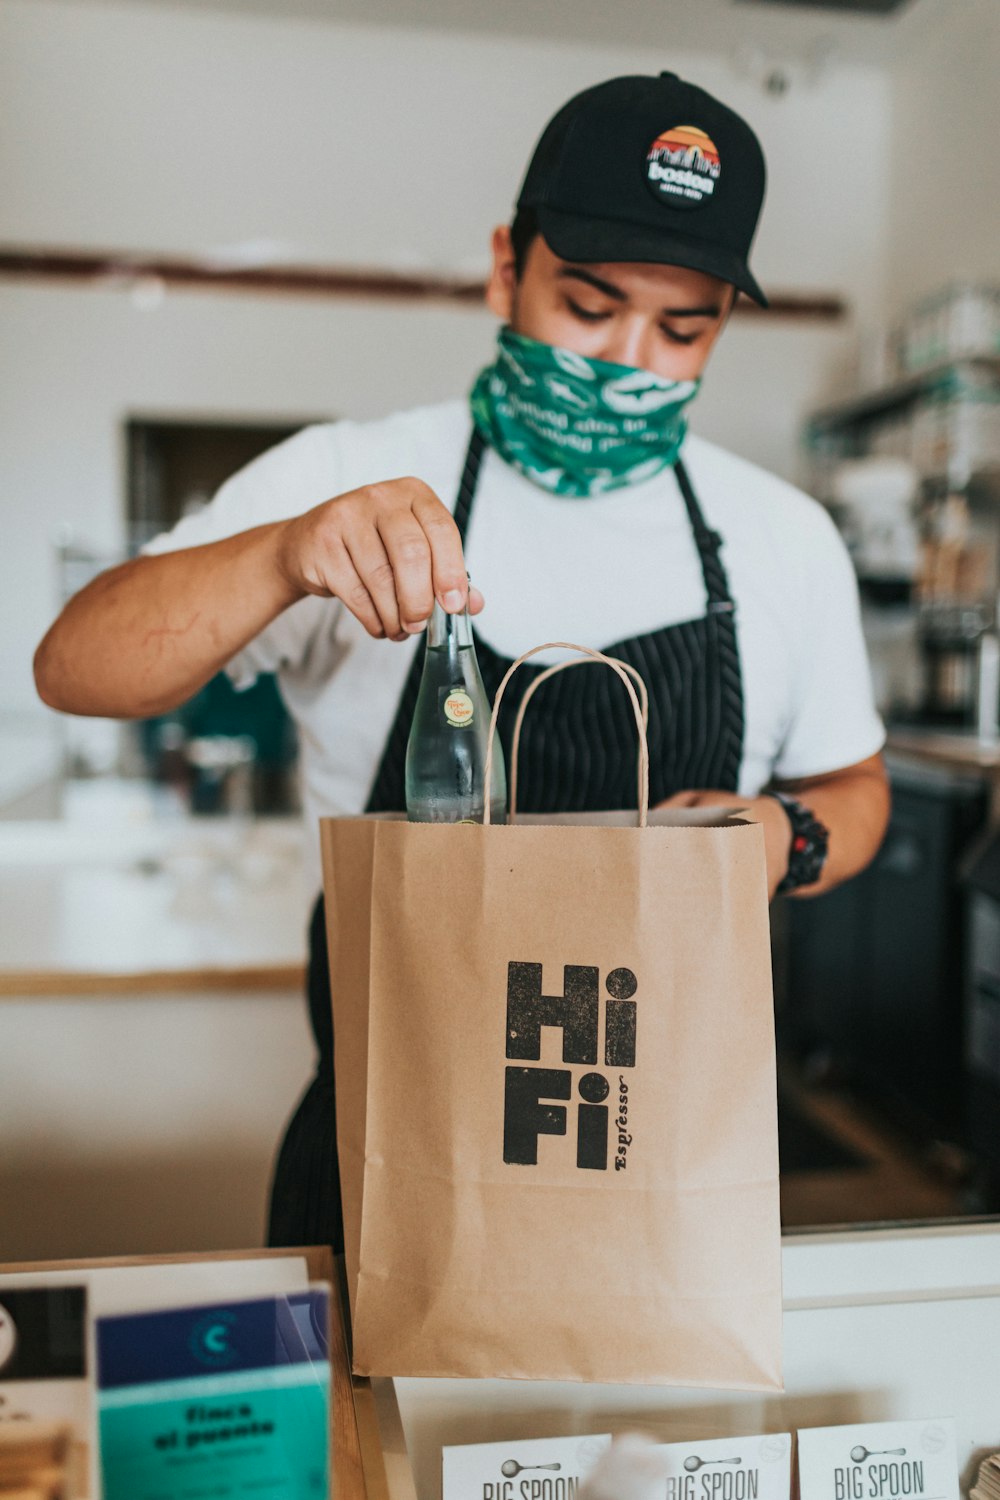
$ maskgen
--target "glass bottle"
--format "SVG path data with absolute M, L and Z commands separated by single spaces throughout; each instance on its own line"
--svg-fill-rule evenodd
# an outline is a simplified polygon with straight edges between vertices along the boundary
M 478 666 L 468 608 L 457 614 L 447 614 L 436 601 L 428 626 L 423 674 L 406 751 L 405 786 L 407 816 L 413 822 L 483 822 L 485 803 L 485 761 L 492 708 Z M 505 763 L 498 736 L 494 739 L 490 819 L 498 824 L 505 821 L 507 793 Z

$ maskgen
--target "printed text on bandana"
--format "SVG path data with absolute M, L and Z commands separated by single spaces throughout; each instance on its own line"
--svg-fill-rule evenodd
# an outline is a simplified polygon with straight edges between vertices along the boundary
M 641 369 L 586 358 L 573 351 L 541 343 L 503 328 L 499 336 L 496 362 L 481 372 L 470 397 L 473 417 L 482 435 L 504 460 L 553 494 L 582 497 L 603 494 L 620 486 L 647 481 L 675 462 L 686 432 L 686 408 L 698 390 L 698 380 L 672 381 Z

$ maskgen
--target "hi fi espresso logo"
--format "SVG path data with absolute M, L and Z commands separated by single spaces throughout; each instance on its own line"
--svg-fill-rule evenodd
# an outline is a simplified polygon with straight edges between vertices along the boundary
M 632 1138 L 628 1131 L 629 1087 L 624 1070 L 634 1068 L 636 1057 L 637 1005 L 633 998 L 639 985 L 632 970 L 622 967 L 609 972 L 604 983 L 608 998 L 604 1006 L 603 1065 L 613 1076 L 594 1070 L 578 1078 L 575 1127 L 577 1168 L 608 1170 L 612 1113 L 615 1131 L 614 1170 L 625 1171 Z M 506 1058 L 540 1063 L 542 1026 L 556 1027 L 562 1031 L 562 1062 L 596 1068 L 601 1042 L 601 978 L 597 967 L 566 965 L 562 995 L 542 993 L 542 964 L 511 961 L 508 966 L 506 1025 Z M 535 1066 L 507 1066 L 505 1076 L 503 1160 L 508 1164 L 537 1165 L 539 1135 L 567 1136 L 570 1107 L 554 1101 L 572 1101 L 574 1075 L 570 1069 Z M 617 1087 L 617 1102 L 609 1102 L 613 1084 Z

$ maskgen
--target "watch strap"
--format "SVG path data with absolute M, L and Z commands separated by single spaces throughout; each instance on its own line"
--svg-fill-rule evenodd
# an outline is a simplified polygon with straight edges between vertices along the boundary
M 816 883 L 820 879 L 828 853 L 829 831 L 808 807 L 790 795 L 779 791 L 768 791 L 766 795 L 772 796 L 782 804 L 791 826 L 791 840 L 787 872 L 777 889 L 778 895 Z

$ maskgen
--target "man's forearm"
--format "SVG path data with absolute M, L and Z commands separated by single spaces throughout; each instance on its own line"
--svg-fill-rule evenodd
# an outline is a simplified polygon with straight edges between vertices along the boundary
M 258 633 L 301 595 L 284 576 L 277 560 L 282 522 L 258 527 L 219 542 L 166 554 L 134 559 L 99 576 L 68 603 L 39 646 L 34 663 L 37 690 L 44 701 L 62 712 L 121 718 L 148 717 L 171 710 L 192 696 Z
M 796 897 L 807 898 L 821 894 L 862 870 L 876 854 L 882 842 L 888 822 L 891 801 L 888 780 L 879 756 L 871 761 L 834 776 L 780 784 L 780 788 L 802 802 L 829 831 L 829 849 L 820 880 L 789 894 Z

